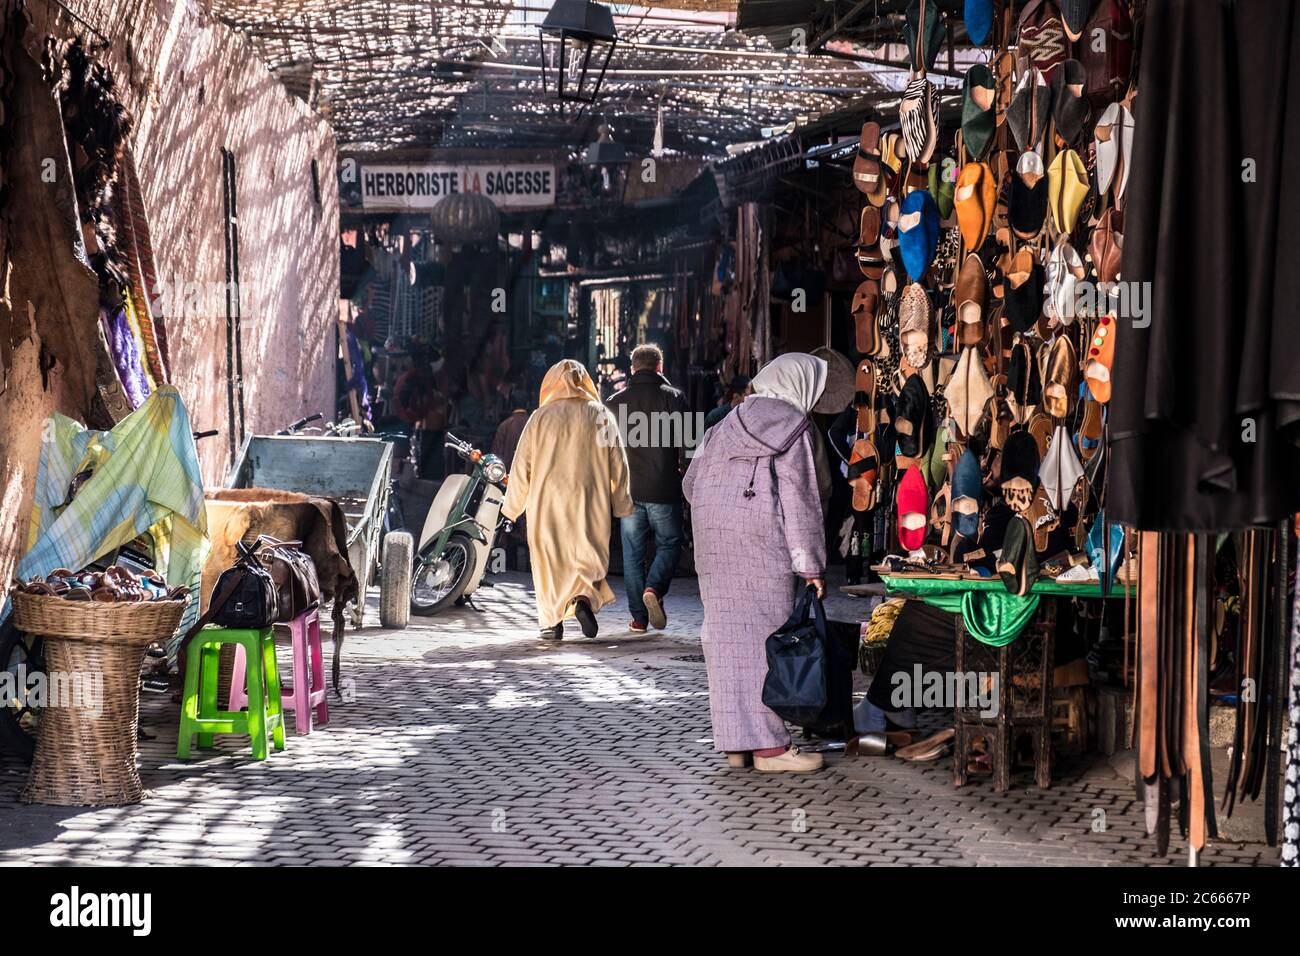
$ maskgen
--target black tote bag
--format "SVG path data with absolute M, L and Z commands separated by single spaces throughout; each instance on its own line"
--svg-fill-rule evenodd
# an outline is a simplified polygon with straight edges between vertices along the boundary
M 827 683 L 829 653 L 826 621 L 823 606 L 813 586 L 807 586 L 798 600 L 790 618 L 766 640 L 767 672 L 762 693 L 762 703 L 785 720 L 800 726 L 818 721 L 828 702 Z

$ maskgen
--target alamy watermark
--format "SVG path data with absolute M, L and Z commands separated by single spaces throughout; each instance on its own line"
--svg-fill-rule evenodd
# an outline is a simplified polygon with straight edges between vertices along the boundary
M 1143 329 L 1151 324 L 1150 310 L 1152 295 L 1152 286 L 1151 282 L 1097 281 L 1080 280 L 1075 284 L 1073 297 L 1066 300 L 1057 307 L 1064 318 L 1110 315 L 1131 321 L 1134 328 Z M 1049 287 L 1044 290 L 1045 296 L 1051 297 L 1053 290 Z
M 705 431 L 705 414 L 694 412 L 653 412 L 629 411 L 626 405 L 619 405 L 616 414 L 611 414 L 598 432 L 598 443 L 603 447 L 610 447 L 621 442 L 625 448 L 662 448 L 685 449 L 687 456 L 692 456 Z
M 912 672 L 900 671 L 891 676 L 892 690 L 890 700 L 893 709 L 978 707 L 981 718 L 997 718 L 999 711 L 999 675 L 995 672 L 955 672 L 923 671 L 921 664 L 915 664 Z
M 6 704 L 44 709 L 55 708 L 77 709 L 96 717 L 102 714 L 104 694 L 102 673 L 96 672 L 28 671 L 25 664 L 20 664 L 13 670 L 0 671 L 0 700 Z

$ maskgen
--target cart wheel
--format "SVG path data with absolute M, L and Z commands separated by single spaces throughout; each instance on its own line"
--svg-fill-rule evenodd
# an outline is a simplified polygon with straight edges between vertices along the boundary
M 396 531 L 386 534 L 383 540 L 380 575 L 380 624 L 386 628 L 405 628 L 409 622 L 410 612 L 410 592 L 414 550 L 413 537 L 407 532 Z

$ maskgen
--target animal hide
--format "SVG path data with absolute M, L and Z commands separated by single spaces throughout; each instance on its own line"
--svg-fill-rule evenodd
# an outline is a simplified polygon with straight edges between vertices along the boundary
M 301 541 L 303 550 L 315 565 L 321 588 L 322 605 L 332 600 L 333 642 L 333 686 L 339 692 L 341 653 L 344 637 L 344 608 L 348 601 L 359 601 L 360 590 L 357 576 L 349 561 L 347 549 L 347 520 L 339 503 L 331 499 L 275 489 L 243 488 L 210 490 L 205 493 L 206 500 L 228 503 L 231 507 L 208 507 L 211 549 L 203 570 L 202 587 L 204 609 L 220 574 L 235 563 L 239 541 L 250 542 L 262 534 L 288 541 Z

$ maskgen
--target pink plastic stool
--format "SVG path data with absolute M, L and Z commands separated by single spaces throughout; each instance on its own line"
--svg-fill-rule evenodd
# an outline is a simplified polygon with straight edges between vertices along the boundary
M 329 719 L 320 635 L 318 609 L 313 609 L 300 615 L 287 624 L 291 633 L 292 661 L 292 681 L 282 684 L 282 710 L 294 713 L 295 732 L 300 735 L 311 734 L 313 727 L 313 708 L 316 720 L 323 725 L 328 723 Z M 247 706 L 245 683 L 246 658 L 242 647 L 237 645 L 228 702 L 230 711 L 237 712 Z

